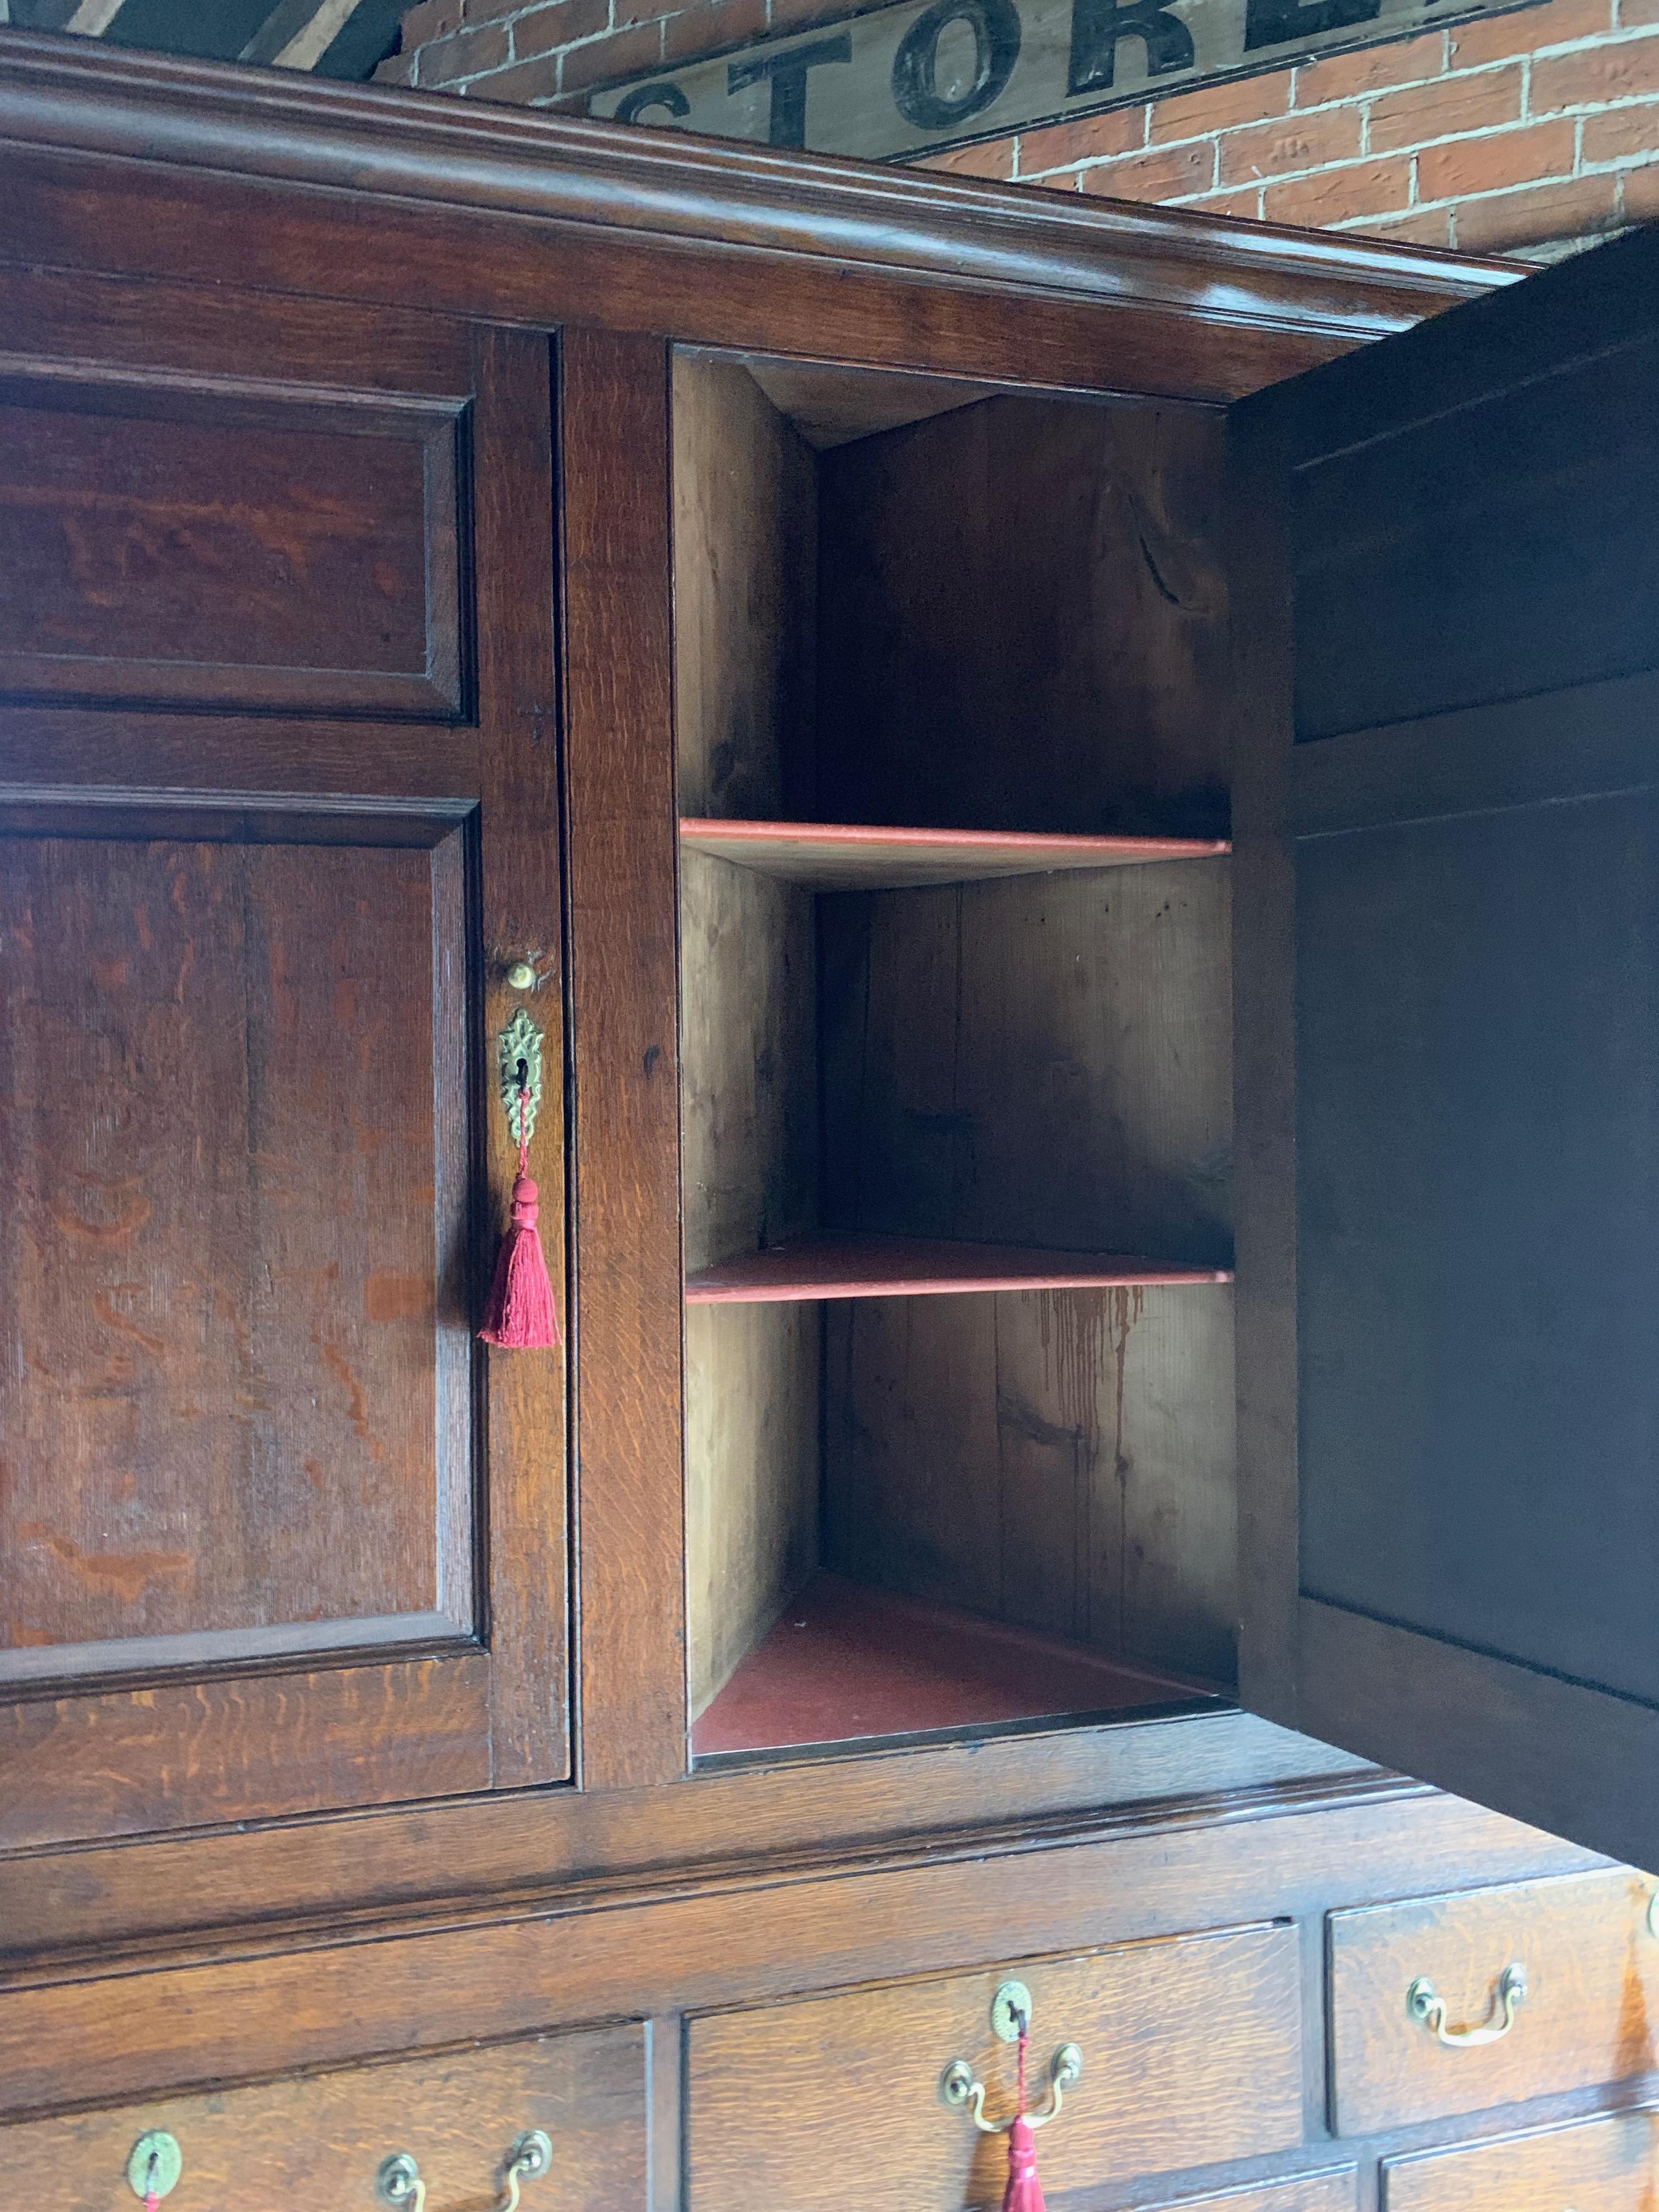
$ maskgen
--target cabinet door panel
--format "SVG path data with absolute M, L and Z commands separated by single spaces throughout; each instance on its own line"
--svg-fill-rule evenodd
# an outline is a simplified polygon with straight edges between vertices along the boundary
M 1659 1805 L 1659 1645 L 1649 1567 L 1658 1540 L 1654 1314 L 1659 1304 L 1659 760 L 1650 742 L 1659 647 L 1647 578 L 1659 552 L 1646 484 L 1659 477 L 1659 238 L 1641 234 L 1243 406 L 1235 416 L 1238 521 L 1253 531 L 1238 799 L 1239 1259 L 1241 1427 L 1247 1507 L 1245 1698 L 1261 1711 L 1626 1859 L 1648 1857 Z
M 554 706 L 550 361 L 545 339 L 308 305 L 286 342 L 233 299 L 167 291 L 112 301 L 90 283 L 82 310 L 20 284 L 8 343 L 40 349 L 4 389 L 48 428 L 2 441 L 0 587 L 21 611 L 0 690 L 34 696 L 0 711 L 0 1844 L 23 1845 L 555 1781 L 566 1777 L 564 1363 L 556 1352 L 484 1358 L 472 1334 L 516 1159 L 489 1066 L 494 1032 L 522 1005 L 548 1034 L 533 1163 L 555 1281 L 562 1272 L 562 925 Z M 522 954 L 537 968 L 533 992 L 510 991 L 504 969 Z

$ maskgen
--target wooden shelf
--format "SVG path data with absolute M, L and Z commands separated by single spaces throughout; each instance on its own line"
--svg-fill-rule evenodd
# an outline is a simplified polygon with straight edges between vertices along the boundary
M 1165 860 L 1217 857 L 1231 850 L 1226 841 L 1146 837 L 1000 833 L 950 830 L 686 817 L 680 823 L 682 847 L 815 890 L 911 888 L 1066 871 L 1097 870 Z
M 955 1608 L 920 1601 L 823 1574 L 810 1583 L 693 1724 L 692 1749 L 697 1758 L 1097 1715 L 1222 1703 L 1213 1691 L 1121 1664 L 1057 1638 L 991 1622 Z
M 686 1279 L 687 1304 L 787 1303 L 823 1299 L 1221 1284 L 1232 1280 L 1231 1270 L 1162 1265 L 1141 1258 L 1011 1246 L 872 1236 L 816 1237 L 742 1255 L 697 1271 Z

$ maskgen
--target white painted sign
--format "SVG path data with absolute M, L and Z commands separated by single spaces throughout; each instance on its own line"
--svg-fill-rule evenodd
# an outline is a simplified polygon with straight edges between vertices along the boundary
M 1168 94 L 1498 11 L 1454 0 L 903 0 L 848 21 L 657 73 L 593 94 L 591 112 L 713 135 L 872 159 L 901 158 Z

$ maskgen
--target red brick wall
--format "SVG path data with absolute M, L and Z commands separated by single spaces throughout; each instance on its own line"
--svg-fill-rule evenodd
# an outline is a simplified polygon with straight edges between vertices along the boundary
M 1511 14 L 1088 118 L 1034 130 L 939 157 L 936 167 L 1045 187 L 1209 209 L 1285 223 L 1352 229 L 1483 252 L 1544 248 L 1659 216 L 1659 0 L 1546 0 Z M 381 68 L 381 76 L 489 100 L 580 107 L 590 88 L 776 32 L 856 13 L 844 0 L 422 0 L 405 20 L 403 52 Z

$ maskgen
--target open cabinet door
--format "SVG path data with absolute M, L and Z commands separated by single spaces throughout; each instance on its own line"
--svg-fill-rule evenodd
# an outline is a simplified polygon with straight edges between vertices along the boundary
M 1269 1717 L 1626 1860 L 1659 1862 L 1659 233 L 1638 233 L 1249 401 L 1234 414 L 1239 688 L 1237 868 L 1240 1332 L 1245 1702 Z

